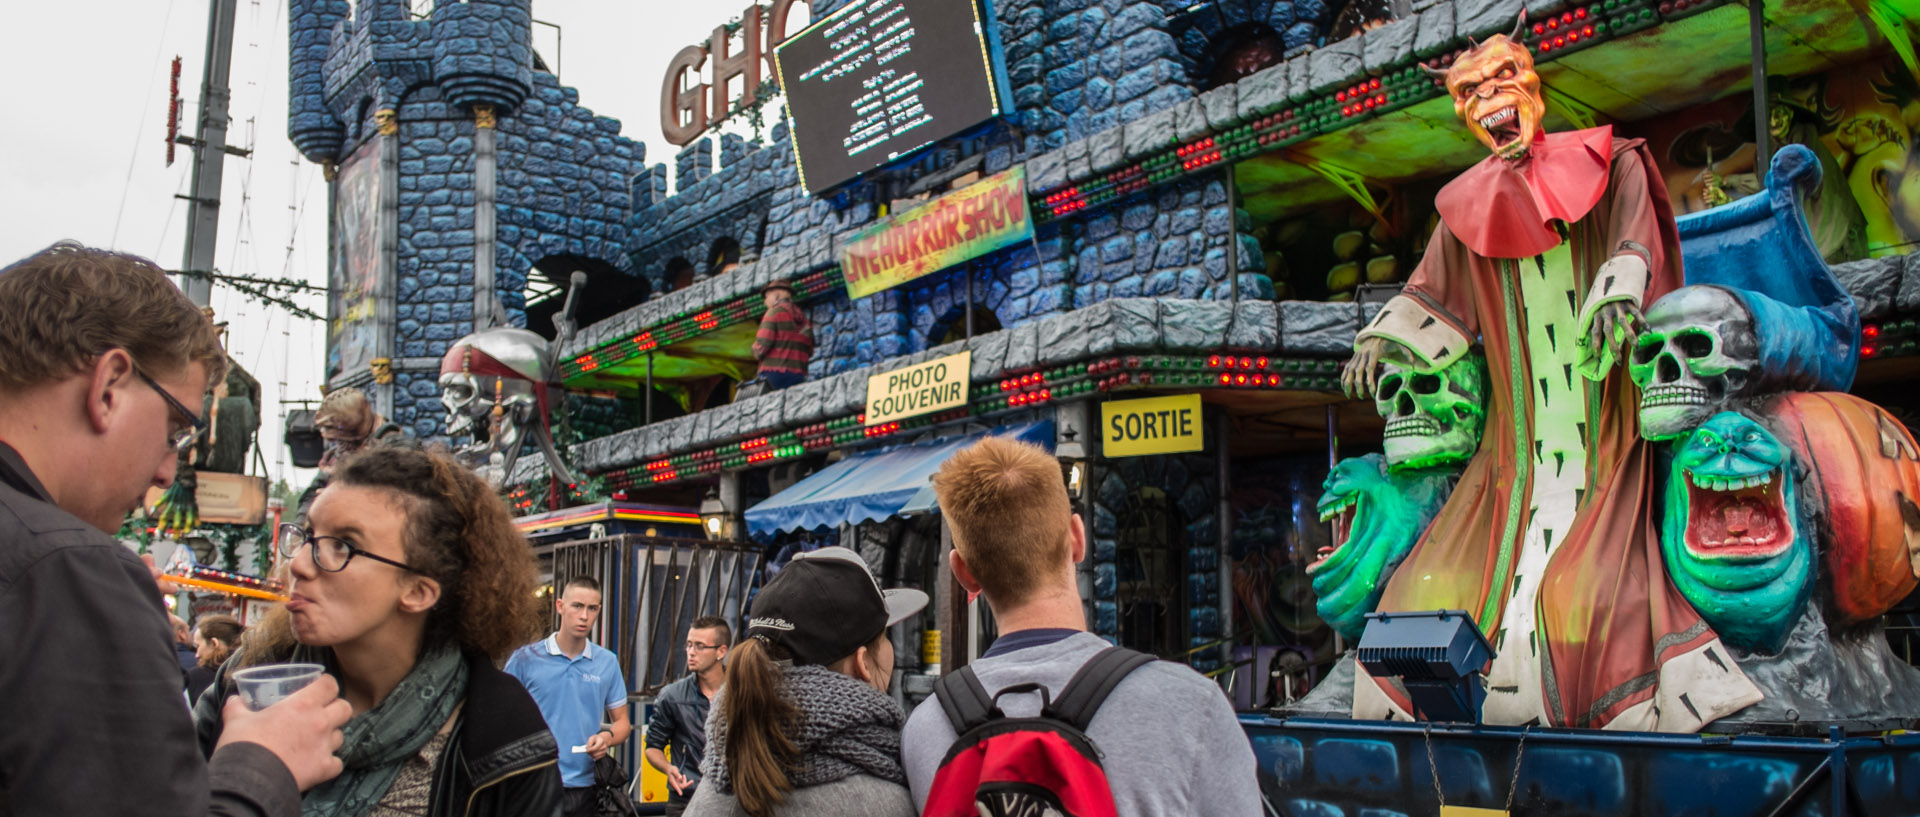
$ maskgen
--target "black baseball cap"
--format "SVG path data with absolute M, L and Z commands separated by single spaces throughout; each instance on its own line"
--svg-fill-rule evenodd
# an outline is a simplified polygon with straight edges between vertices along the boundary
M 919 590 L 901 588 L 882 590 L 863 559 L 850 549 L 835 546 L 797 554 L 756 596 L 750 612 L 745 635 L 783 646 L 801 665 L 824 665 L 845 657 L 871 642 L 888 627 L 922 610 L 928 602 L 927 594 Z

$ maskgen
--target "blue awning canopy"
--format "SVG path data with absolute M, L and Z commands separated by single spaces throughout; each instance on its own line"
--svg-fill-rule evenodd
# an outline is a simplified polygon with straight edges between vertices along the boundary
M 977 434 L 958 436 L 851 456 L 813 474 L 744 512 L 749 535 L 761 536 L 780 531 L 803 530 L 885 519 L 899 514 L 911 504 L 920 506 L 917 510 L 931 509 L 929 479 L 949 457 L 984 435 Z M 1012 437 L 1053 450 L 1054 426 L 1050 419 L 1037 422 L 998 428 L 985 434 Z

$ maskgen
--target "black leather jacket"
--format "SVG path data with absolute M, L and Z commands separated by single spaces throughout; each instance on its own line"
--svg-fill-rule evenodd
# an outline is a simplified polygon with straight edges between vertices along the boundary
M 448 747 L 434 771 L 429 817 L 557 817 L 561 812 L 563 787 L 558 765 L 558 747 L 533 699 L 518 680 L 499 670 L 483 656 L 468 655 L 469 680 L 466 701 L 449 737 Z M 461 762 L 447 762 L 457 756 Z
M 434 770 L 428 817 L 557 817 L 562 807 L 563 786 L 558 766 L 558 746 L 537 706 L 520 681 L 495 668 L 484 655 L 467 654 L 468 682 L 465 700 Z M 195 710 L 204 752 L 218 737 L 218 704 L 231 692 L 226 668 Z
M 232 743 L 208 761 L 195 749 L 191 722 L 181 717 L 181 679 L 169 626 L 151 575 L 130 549 L 58 507 L 16 451 L 0 441 L 0 700 L 7 702 L 6 723 L 0 730 L 0 815 L 140 815 L 144 817 L 204 817 L 208 815 L 285 815 L 299 812 L 299 792 L 288 769 L 266 748 L 254 743 Z

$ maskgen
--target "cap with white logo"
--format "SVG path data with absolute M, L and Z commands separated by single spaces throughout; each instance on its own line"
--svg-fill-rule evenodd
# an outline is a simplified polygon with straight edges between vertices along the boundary
M 852 550 L 842 547 L 830 547 L 798 554 L 756 596 L 749 614 L 746 636 L 783 646 L 799 664 L 825 665 L 845 657 L 876 639 L 886 628 L 924 609 L 929 597 L 921 590 L 901 588 L 882 590 L 863 559 Z

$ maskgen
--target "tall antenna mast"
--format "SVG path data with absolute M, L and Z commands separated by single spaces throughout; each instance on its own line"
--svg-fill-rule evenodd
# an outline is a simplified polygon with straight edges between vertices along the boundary
M 182 289 L 196 304 L 204 306 L 210 302 L 215 244 L 217 233 L 224 157 L 228 154 L 246 156 L 250 151 L 231 148 L 226 143 L 229 114 L 229 85 L 236 0 L 211 0 L 199 119 L 195 138 L 177 137 L 193 150 L 193 178 L 188 196 L 189 208 L 183 266 Z

